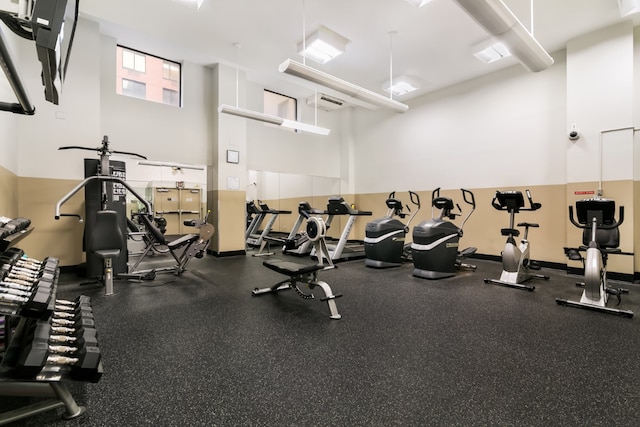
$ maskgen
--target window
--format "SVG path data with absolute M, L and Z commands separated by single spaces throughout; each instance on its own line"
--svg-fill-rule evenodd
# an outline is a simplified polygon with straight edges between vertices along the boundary
M 163 78 L 166 79 L 174 81 L 179 81 L 180 75 L 180 68 L 178 64 L 173 63 L 165 61 L 163 64 Z
M 116 93 L 123 95 L 138 98 L 173 106 L 181 107 L 181 65 L 182 64 L 122 46 L 117 46 L 117 82 Z
M 268 90 L 264 90 L 264 113 L 295 121 L 297 120 L 297 99 L 284 95 L 273 92 Z
M 176 91 L 168 89 L 163 89 L 163 103 L 166 104 L 179 106 L 179 93 Z
M 126 79 L 122 79 L 122 94 L 132 97 L 146 99 L 146 87 L 145 83 L 142 83 L 137 81 Z
M 122 67 L 128 69 L 137 71 L 143 73 L 145 72 L 146 66 L 145 56 L 139 53 L 130 50 L 122 49 Z

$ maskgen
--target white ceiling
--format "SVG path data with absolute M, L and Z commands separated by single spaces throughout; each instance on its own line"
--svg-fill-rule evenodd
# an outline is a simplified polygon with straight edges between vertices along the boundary
M 119 44 L 176 61 L 184 61 L 204 65 L 223 63 L 246 71 L 248 79 L 262 84 L 265 88 L 297 97 L 313 95 L 312 87 L 301 80 L 278 72 L 278 65 L 288 58 L 303 62 L 296 51 L 296 45 L 302 41 L 304 24 L 308 36 L 321 24 L 350 39 L 345 53 L 325 65 L 307 61 L 308 65 L 373 91 L 383 93 L 381 87 L 389 78 L 392 51 L 394 76 L 409 75 L 422 80 L 422 89 L 415 96 L 448 86 L 517 63 L 513 58 L 487 65 L 472 57 L 471 46 L 489 37 L 453 0 L 434 0 L 419 10 L 404 0 L 206 0 L 199 11 L 169 0 L 80 0 L 80 16 L 100 22 L 102 32 L 116 38 Z M 562 50 L 569 39 L 622 21 L 619 14 L 617 0 L 534 0 L 534 36 L 549 53 Z M 528 29 L 531 22 L 531 0 L 503 0 Z M 397 32 L 390 45 L 392 30 Z

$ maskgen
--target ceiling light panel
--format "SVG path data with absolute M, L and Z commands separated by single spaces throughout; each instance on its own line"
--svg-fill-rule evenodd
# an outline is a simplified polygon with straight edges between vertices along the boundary
M 433 0 L 405 0 L 407 1 L 411 4 L 418 8 L 419 8 L 427 4 Z
M 333 31 L 321 25 L 316 31 L 306 38 L 304 42 L 298 45 L 298 53 L 306 58 L 310 59 L 319 63 L 323 64 L 333 59 L 345 51 L 348 39 Z
M 392 82 L 387 81 L 383 86 L 383 88 L 386 92 L 390 92 L 393 96 L 400 97 L 417 90 L 420 88 L 420 84 L 414 79 L 407 76 L 399 76 L 401 77 L 394 78 Z
M 193 9 L 199 9 L 202 5 L 204 0 L 170 0 L 172 1 L 183 5 Z
M 618 0 L 620 12 L 621 17 L 626 17 L 640 12 L 640 0 Z
M 472 47 L 472 52 L 475 57 L 486 63 L 491 63 L 512 55 L 504 43 L 495 39 L 490 39 Z

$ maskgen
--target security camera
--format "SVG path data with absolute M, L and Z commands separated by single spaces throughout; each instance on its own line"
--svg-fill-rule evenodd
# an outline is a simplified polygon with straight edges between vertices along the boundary
M 572 123 L 571 129 L 569 133 L 569 139 L 573 141 L 579 139 L 580 135 L 577 129 L 577 127 L 575 123 L 573 125 Z

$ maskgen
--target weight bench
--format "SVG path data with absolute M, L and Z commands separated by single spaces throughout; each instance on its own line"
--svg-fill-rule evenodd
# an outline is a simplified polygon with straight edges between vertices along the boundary
M 338 312 L 335 300 L 343 295 L 333 295 L 330 285 L 325 282 L 317 279 L 317 272 L 325 268 L 325 266 L 318 264 L 302 264 L 278 259 L 263 261 L 264 266 L 279 273 L 289 276 L 289 278 L 274 285 L 268 288 L 257 288 L 252 291 L 253 296 L 268 293 L 272 293 L 288 289 L 294 289 L 298 295 L 304 299 L 314 299 L 313 293 L 304 293 L 298 286 L 298 282 L 306 283 L 311 290 L 317 286 L 321 287 L 325 294 L 321 301 L 327 301 L 330 312 L 330 319 L 340 319 L 341 315 Z
M 317 286 L 323 289 L 325 296 L 320 300 L 327 302 L 330 312 L 330 319 L 341 319 L 341 315 L 338 312 L 335 300 L 343 295 L 334 295 L 330 286 L 326 282 L 318 280 L 318 271 L 326 269 L 334 268 L 333 264 L 329 255 L 324 238 L 326 231 L 326 226 L 324 222 L 321 218 L 313 217 L 307 217 L 307 233 L 310 240 L 314 242 L 315 247 L 319 262 L 316 264 L 302 264 L 280 259 L 267 260 L 263 262 L 263 266 L 290 277 L 268 288 L 255 288 L 252 292 L 253 296 L 269 293 L 274 293 L 283 290 L 290 289 L 294 289 L 298 295 L 304 299 L 314 299 L 313 293 L 305 293 L 299 288 L 298 283 L 306 283 L 311 291 Z M 328 260 L 328 265 L 324 265 L 324 260 Z
M 140 214 L 139 217 L 144 225 L 148 233 L 146 237 L 147 245 L 142 254 L 130 270 L 132 272 L 124 276 L 138 277 L 142 272 L 136 272 L 136 269 L 149 252 L 158 244 L 165 245 L 177 264 L 172 267 L 167 267 L 153 270 L 156 272 L 171 271 L 178 275 L 185 271 L 188 263 L 193 257 L 202 258 L 209 244 L 210 240 L 215 230 L 214 226 L 203 221 L 185 221 L 185 225 L 195 226 L 201 230 L 198 234 L 193 233 L 182 236 L 172 241 L 167 241 L 159 228 L 154 225 L 151 217 L 145 214 Z M 182 252 L 178 251 L 183 248 Z

